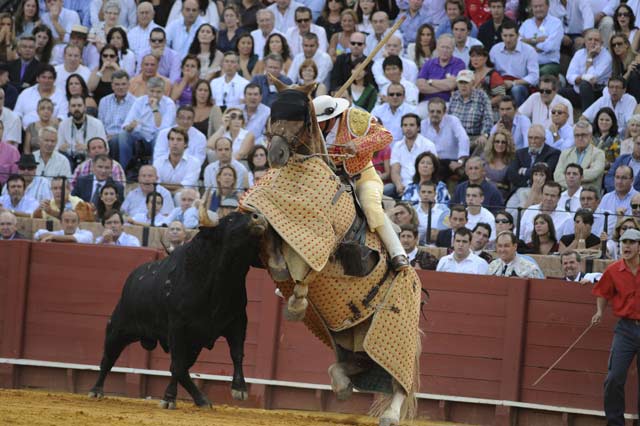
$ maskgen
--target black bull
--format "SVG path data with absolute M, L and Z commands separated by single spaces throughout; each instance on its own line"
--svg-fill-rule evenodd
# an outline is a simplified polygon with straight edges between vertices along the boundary
M 133 271 L 127 279 L 120 299 L 107 325 L 103 358 L 101 362 L 99 379 L 89 393 L 89 397 L 102 397 L 105 378 L 126 346 L 138 340 L 146 350 L 153 350 L 159 342 L 164 351 L 171 354 L 171 379 L 161 403 L 162 408 L 175 408 L 178 382 L 186 389 L 198 406 L 211 406 L 210 400 L 195 386 L 188 373 L 203 347 L 211 349 L 218 337 L 225 337 L 229 345 L 234 368 L 232 393 L 235 398 L 246 399 L 247 389 L 242 369 L 243 351 L 247 323 L 245 278 L 251 264 L 257 259 L 260 240 L 266 228 L 266 221 L 259 215 L 233 213 L 223 219 L 214 228 L 202 228 L 192 241 L 176 250 L 172 255 L 162 260 L 145 264 Z

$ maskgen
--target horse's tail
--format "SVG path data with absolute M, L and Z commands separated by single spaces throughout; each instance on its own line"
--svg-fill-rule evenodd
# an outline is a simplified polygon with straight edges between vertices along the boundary
M 419 329 L 418 332 L 416 346 L 417 344 L 414 362 L 414 375 L 410 392 L 405 400 L 401 409 L 401 419 L 408 418 L 406 419 L 411 419 L 415 418 L 418 412 L 418 402 L 416 394 L 420 391 L 420 359 L 422 351 L 422 341 L 423 331 Z
M 408 394 L 404 400 L 400 409 L 400 420 L 415 418 L 418 412 L 418 402 L 416 394 L 420 391 L 420 358 L 422 351 L 422 341 L 423 331 L 419 329 L 417 335 L 416 350 L 414 360 L 414 375 L 411 387 Z M 399 390 L 405 391 L 405 389 L 393 378 L 393 394 L 378 394 L 370 408 L 368 414 L 373 417 L 381 417 L 391 406 L 393 401 L 394 393 Z

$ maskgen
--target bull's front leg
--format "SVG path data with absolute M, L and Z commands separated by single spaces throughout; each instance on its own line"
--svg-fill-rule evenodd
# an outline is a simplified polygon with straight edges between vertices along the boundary
M 201 350 L 201 346 L 194 346 L 192 342 L 193 338 L 188 333 L 188 329 L 181 327 L 176 327 L 170 333 L 170 342 L 171 364 L 170 369 L 172 377 L 169 385 L 165 393 L 165 401 L 170 405 L 165 408 L 171 408 L 170 404 L 172 400 L 175 408 L 175 400 L 177 392 L 177 387 L 175 381 L 179 382 L 191 396 L 195 404 L 200 407 L 211 407 L 211 403 L 208 399 L 197 387 L 193 382 L 189 374 L 189 370 L 195 362 Z
M 230 353 L 234 369 L 231 390 L 232 397 L 237 400 L 248 400 L 248 390 L 243 371 L 244 345 L 246 336 L 247 320 L 246 312 L 242 312 L 241 316 L 238 321 L 234 321 L 225 335 L 229 345 Z
M 171 378 L 169 383 L 165 391 L 163 398 L 159 403 L 159 407 L 163 409 L 175 409 L 176 407 L 177 387 L 178 379 L 176 375 L 172 372 Z

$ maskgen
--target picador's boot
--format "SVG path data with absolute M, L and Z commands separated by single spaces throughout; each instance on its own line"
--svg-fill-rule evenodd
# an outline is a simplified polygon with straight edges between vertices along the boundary
M 397 272 L 407 269 L 411 266 L 409 262 L 404 249 L 401 244 L 397 234 L 395 232 L 391 221 L 385 214 L 385 220 L 383 225 L 378 227 L 375 229 L 381 239 L 387 250 L 391 259 L 392 268 Z

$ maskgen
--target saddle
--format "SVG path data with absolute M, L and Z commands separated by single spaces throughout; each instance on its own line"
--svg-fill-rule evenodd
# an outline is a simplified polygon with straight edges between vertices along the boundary
M 355 177 L 351 177 L 343 170 L 339 170 L 337 174 L 340 178 L 341 186 L 334 199 L 336 199 L 345 191 L 349 192 L 352 196 L 355 208 L 355 216 L 353 221 L 339 245 L 334 256 L 340 261 L 346 275 L 358 277 L 363 277 L 369 275 L 378 263 L 380 258 L 380 253 L 367 247 L 365 243 L 367 228 L 367 224 L 365 215 L 356 193 L 355 188 Z

